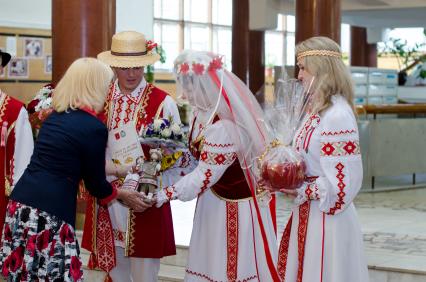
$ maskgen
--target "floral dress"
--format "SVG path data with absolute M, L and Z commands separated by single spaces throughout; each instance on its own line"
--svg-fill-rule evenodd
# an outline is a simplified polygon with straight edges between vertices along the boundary
M 71 225 L 45 212 L 14 201 L 10 201 L 7 208 L 6 217 L 2 239 L 2 244 L 0 252 L 0 266 L 1 274 L 9 281 L 83 281 L 82 263 L 79 257 L 80 252 L 74 229 Z

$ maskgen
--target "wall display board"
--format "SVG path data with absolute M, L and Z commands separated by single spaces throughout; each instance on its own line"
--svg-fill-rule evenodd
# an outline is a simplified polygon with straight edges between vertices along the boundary
M 2 73 L 0 73 L 0 88 L 5 92 L 24 102 L 30 101 L 42 86 L 51 82 L 52 72 L 52 43 L 50 30 L 21 28 L 0 27 L 0 49 L 6 51 L 12 55 L 11 61 Z

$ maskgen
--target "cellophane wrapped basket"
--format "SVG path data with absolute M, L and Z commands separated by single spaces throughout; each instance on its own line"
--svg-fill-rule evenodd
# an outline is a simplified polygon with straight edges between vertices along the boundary
M 298 80 L 285 78 L 278 80 L 274 99 L 269 104 L 265 106 L 265 115 L 276 138 L 267 148 L 262 156 L 258 158 L 257 169 L 260 186 L 265 185 L 274 191 L 278 191 L 282 189 L 286 189 L 290 190 L 299 188 L 303 184 L 306 170 L 306 165 L 302 156 L 291 145 L 294 136 L 303 118 L 310 100 L 310 90 L 312 82 L 307 86 Z

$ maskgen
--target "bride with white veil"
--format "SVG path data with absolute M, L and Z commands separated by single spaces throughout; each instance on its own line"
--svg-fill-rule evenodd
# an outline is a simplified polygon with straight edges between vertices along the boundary
M 188 100 L 193 110 L 193 117 L 189 137 L 189 150 L 200 161 L 195 169 L 175 183 L 161 190 L 157 195 L 157 205 L 161 206 L 165 202 L 175 199 L 188 201 L 198 197 L 189 251 L 189 256 L 186 272 L 185 281 L 199 281 L 203 279 L 210 281 L 279 281 L 276 269 L 277 242 L 269 207 L 269 192 L 260 190 L 255 182 L 252 163 L 262 154 L 272 138 L 265 123 L 262 110 L 247 86 L 233 74 L 222 67 L 222 57 L 209 52 L 185 51 L 176 58 L 174 70 L 178 86 L 182 92 L 182 97 Z

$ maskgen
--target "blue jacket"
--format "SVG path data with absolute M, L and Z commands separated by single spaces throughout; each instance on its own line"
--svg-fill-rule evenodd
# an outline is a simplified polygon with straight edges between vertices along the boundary
M 47 212 L 74 226 L 76 209 L 76 198 L 80 180 L 84 180 L 86 189 L 94 196 L 100 199 L 106 198 L 114 192 L 111 186 L 106 180 L 105 169 L 105 153 L 108 135 L 107 127 L 94 116 L 82 110 L 70 110 L 62 113 L 53 112 L 45 121 L 41 127 L 30 163 L 14 188 L 10 198 L 24 204 Z

